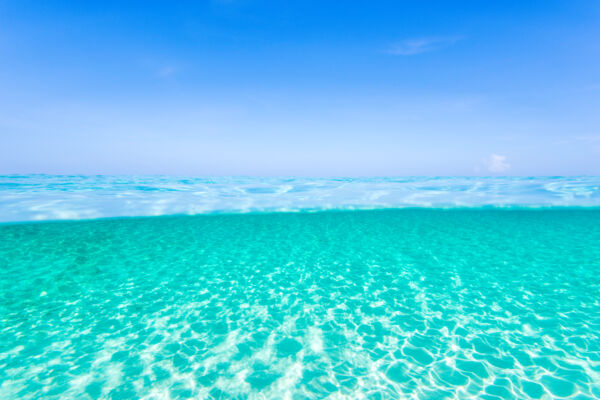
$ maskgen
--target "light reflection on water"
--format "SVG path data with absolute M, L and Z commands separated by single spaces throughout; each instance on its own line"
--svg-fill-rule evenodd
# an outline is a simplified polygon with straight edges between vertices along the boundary
M 43 175 L 0 176 L 0 222 L 16 221 L 96 218 L 124 216 L 144 216 L 225 212 L 280 211 L 372 208 L 518 206 L 527 207 L 570 206 L 600 206 L 600 177 L 542 177 L 520 178 L 498 177 L 456 177 L 350 178 L 252 178 L 236 177 L 194 178 L 159 176 L 65 176 Z
M 417 398 L 421 399 L 464 398 L 563 398 L 592 399 L 600 396 L 600 209 L 505 210 L 501 209 L 408 209 L 404 210 L 190 216 L 0 225 L 0 399 L 192 398 Z

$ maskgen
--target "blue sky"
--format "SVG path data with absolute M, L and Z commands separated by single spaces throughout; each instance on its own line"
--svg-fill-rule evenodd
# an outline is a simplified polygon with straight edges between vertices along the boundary
M 600 1 L 555 1 L 256 1 L 246 0 L 179 2 L 163 1 L 124 2 L 34 1 L 0 1 L 0 173 L 247 175 L 367 176 L 372 175 L 555 175 L 600 174 Z

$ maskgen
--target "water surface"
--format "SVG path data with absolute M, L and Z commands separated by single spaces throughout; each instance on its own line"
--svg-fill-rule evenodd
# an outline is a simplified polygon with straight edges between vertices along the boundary
M 421 207 L 447 208 L 464 207 L 554 207 L 559 206 L 600 207 L 600 176 L 562 177 L 408 177 L 386 178 L 298 178 L 118 176 L 0 175 L 0 222 L 14 221 L 72 219 L 88 219 L 123 216 L 144 216 L 233 212 L 325 210 Z

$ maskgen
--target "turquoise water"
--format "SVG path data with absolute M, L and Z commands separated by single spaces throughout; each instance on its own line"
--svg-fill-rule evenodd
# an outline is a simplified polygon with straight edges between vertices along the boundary
M 600 210 L 596 209 L 419 209 L 238 214 L 136 218 L 0 225 L 0 399 L 87 399 L 282 398 L 298 399 L 469 398 L 494 399 L 519 398 L 600 398 Z
M 552 207 L 559 206 L 600 207 L 600 176 L 550 177 L 415 177 L 337 178 L 181 177 L 168 176 L 0 175 L 0 222 L 14 221 L 90 219 L 123 216 L 146 216 L 235 212 L 325 210 L 421 207 L 449 208 L 462 207 Z

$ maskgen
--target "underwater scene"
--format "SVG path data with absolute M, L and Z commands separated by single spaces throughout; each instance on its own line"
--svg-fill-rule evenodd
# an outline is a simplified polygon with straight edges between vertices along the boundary
M 302 212 L 265 212 L 123 218 L 71 221 L 0 224 L 0 398 L 5 399 L 260 399 L 279 398 L 302 399 L 469 399 L 590 399 L 600 397 L 600 210 L 596 208 L 420 208 Z

